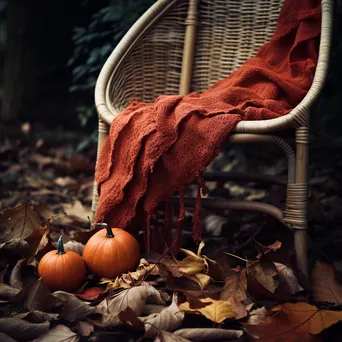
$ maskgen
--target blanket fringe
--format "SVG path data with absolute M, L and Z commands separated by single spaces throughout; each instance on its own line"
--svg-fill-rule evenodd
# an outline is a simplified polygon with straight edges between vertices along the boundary
M 151 249 L 151 220 L 152 216 L 150 214 L 147 216 L 146 223 L 146 239 L 145 243 L 146 245 L 146 249 L 147 253 L 149 253 Z
M 165 211 L 164 218 L 164 236 L 163 247 L 168 247 L 171 245 L 172 241 L 172 231 L 171 233 L 172 227 L 172 207 L 169 201 L 167 201 L 165 202 L 165 206 L 164 213 Z
M 176 237 L 171 247 L 171 250 L 173 255 L 177 255 L 179 251 L 180 247 L 180 244 L 181 236 L 183 228 L 183 224 L 185 216 L 184 196 L 184 188 L 182 188 L 180 192 L 179 203 L 179 216 L 176 222 Z
M 193 219 L 193 237 L 194 241 L 198 243 L 200 242 L 202 238 L 203 224 L 201 217 L 201 193 L 205 194 L 207 192 L 207 188 L 205 182 L 203 178 L 199 176 L 197 179 L 198 187 L 198 189 L 196 199 L 196 205 L 194 214 Z

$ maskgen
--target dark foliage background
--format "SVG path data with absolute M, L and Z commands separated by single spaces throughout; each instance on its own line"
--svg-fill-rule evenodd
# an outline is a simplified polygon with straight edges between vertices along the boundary
M 20 74 L 24 88 L 31 89 L 20 94 L 15 94 L 14 103 L 23 103 L 22 107 L 11 111 L 8 118 L 2 107 L 0 114 L 1 121 L 19 122 L 28 121 L 50 128 L 60 126 L 69 129 L 79 129 L 93 132 L 97 123 L 93 102 L 93 94 L 95 83 L 102 66 L 116 45 L 131 26 L 156 0 L 76 0 L 71 3 L 65 0 L 52 3 L 41 0 L 35 1 L 35 7 L 24 0 L 16 0 L 11 3 L 6 0 L 0 0 L 0 101 L 5 95 L 4 79 L 6 68 L 6 52 L 9 48 L 9 38 L 13 38 L 11 31 L 13 27 L 17 28 L 17 18 L 20 8 L 20 3 L 26 3 L 26 13 L 24 19 L 30 15 L 39 15 L 46 18 L 40 21 L 28 19 L 27 32 L 32 25 L 39 26 L 36 31 L 41 33 L 29 40 L 31 53 L 36 55 L 32 60 L 32 66 L 37 70 L 36 74 L 28 78 Z M 335 0 L 334 36 L 329 75 L 316 110 L 312 114 L 313 134 L 317 143 L 321 146 L 321 142 L 338 146 L 342 144 L 340 138 L 342 129 L 340 112 L 342 108 L 341 86 L 342 67 L 341 63 L 342 57 L 341 0 Z

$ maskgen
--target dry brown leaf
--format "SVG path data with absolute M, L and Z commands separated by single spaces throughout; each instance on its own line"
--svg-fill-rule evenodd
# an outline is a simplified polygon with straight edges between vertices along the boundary
M 203 256 L 205 265 L 206 265 L 206 274 L 216 281 L 222 281 L 224 277 L 223 271 L 219 265 L 216 261 L 209 258 L 205 256 Z
M 166 280 L 166 284 L 167 288 L 173 291 L 180 291 L 178 292 L 187 291 L 194 291 L 203 292 L 203 291 L 198 284 L 198 283 L 197 279 L 191 278 L 189 277 L 191 276 L 184 276 L 180 278 L 175 277 L 171 274 L 169 274 Z
M 242 270 L 244 271 L 238 272 L 234 270 L 231 270 L 231 273 L 225 277 L 224 281 L 224 285 L 220 292 L 219 299 L 224 300 L 226 300 L 234 296 L 241 301 L 245 301 L 247 298 L 247 293 L 246 295 L 247 288 L 246 269 Z
M 244 333 L 240 330 L 230 330 L 215 328 L 188 328 L 184 329 L 181 329 L 174 332 L 175 334 L 187 339 L 191 341 L 217 341 L 222 340 L 226 341 L 239 339 Z
M 58 314 L 54 313 L 50 313 L 37 310 L 33 310 L 35 311 L 25 312 L 27 313 L 21 313 L 14 316 L 14 318 L 24 319 L 32 323 L 43 323 L 47 321 L 50 321 L 57 320 Z
M 24 254 L 27 259 L 29 264 L 34 264 L 36 267 L 36 265 L 33 261 L 42 251 L 46 252 L 49 251 L 50 246 L 49 245 L 50 238 L 49 237 L 50 232 L 48 228 L 46 227 L 39 227 L 34 231 L 25 240 L 28 244 L 26 249 L 25 250 Z
M 152 314 L 146 317 L 140 317 L 140 319 L 145 325 L 145 333 L 144 338 L 153 338 L 157 336 L 159 331 L 160 330 L 173 331 L 177 329 L 182 323 L 184 318 L 184 313 L 180 311 L 177 305 L 176 306 L 175 298 L 173 298 L 171 305 L 163 309 L 160 313 L 156 314 Z
M 255 280 L 271 293 L 274 293 L 277 288 L 279 283 L 278 278 L 278 273 L 276 268 L 273 263 L 274 262 L 261 260 L 260 262 L 256 262 L 249 267 L 247 272 L 248 276 L 252 276 Z
M 321 301 L 333 303 L 341 305 L 342 303 L 342 285 L 337 282 L 335 275 L 335 271 L 332 265 L 324 262 L 321 262 L 316 264 L 313 270 L 312 275 L 312 290 L 313 296 L 316 301 Z
M 235 296 L 231 296 L 233 297 L 229 298 L 229 301 L 233 310 L 235 319 L 239 319 L 243 318 L 247 316 L 247 311 L 246 306 Z
M 29 310 L 29 311 L 34 310 L 46 311 L 54 307 L 56 301 L 54 297 L 51 295 L 50 291 L 40 278 L 39 280 L 30 283 L 25 286 L 22 291 L 22 295 L 24 298 L 24 302 L 25 308 Z
M 26 260 L 25 259 L 20 259 L 12 270 L 9 280 L 9 284 L 13 287 L 17 289 L 21 290 L 23 286 L 22 275 L 21 277 L 22 269 L 26 264 Z
M 130 309 L 129 307 L 122 311 L 119 314 L 119 316 L 120 320 L 126 324 L 129 324 L 139 330 L 143 332 L 145 331 L 145 327 L 143 322 L 139 319 L 132 309 Z
M 51 329 L 46 333 L 35 340 L 32 342 L 78 342 L 79 338 L 77 334 L 75 333 L 69 328 L 63 325 L 57 325 Z
M 158 335 L 155 339 L 154 342 L 191 342 L 191 341 L 173 333 L 172 333 L 165 331 L 161 331 L 163 330 L 159 331 Z
M 9 242 L 14 239 L 24 240 L 30 236 L 36 229 L 41 228 L 39 219 L 37 215 L 32 211 L 28 205 L 24 204 L 18 206 L 14 208 L 3 211 L 0 215 L 0 244 L 5 244 Z
M 0 283 L 0 300 L 10 301 L 14 301 L 18 300 L 18 296 L 20 292 L 20 290 L 3 283 Z
M 304 288 L 300 285 L 297 277 L 293 269 L 288 266 L 285 265 L 280 263 L 274 262 L 274 264 L 276 268 L 278 273 L 279 286 L 280 288 L 282 284 L 286 285 L 287 289 L 290 294 L 294 294 L 304 290 Z
M 62 291 L 57 291 L 53 293 L 53 296 L 63 303 L 63 310 L 60 315 L 61 318 L 71 321 L 83 320 L 87 318 L 86 317 L 95 312 L 95 308 L 86 303 L 79 299 L 73 294 Z
M 139 319 L 133 310 L 129 307 L 126 307 L 122 310 L 118 310 L 114 312 L 108 312 L 97 314 L 91 315 L 89 319 L 95 326 L 108 329 L 118 328 L 120 326 L 129 324 L 136 328 L 136 329 L 144 331 L 144 326 L 143 322 Z
M 214 300 L 210 298 L 206 298 L 202 299 L 198 299 L 203 303 L 209 305 L 199 308 L 191 308 L 189 302 L 185 302 L 179 305 L 179 309 L 185 312 L 190 313 L 202 314 L 202 315 L 216 323 L 222 323 L 226 319 L 235 317 L 235 313 L 230 301 L 228 300 L 223 301 L 221 300 Z
M 296 303 L 286 303 L 276 307 L 269 312 L 266 320 L 262 324 L 254 325 L 244 324 L 248 331 L 261 341 L 266 342 L 285 342 L 306 341 L 313 341 L 312 335 L 318 335 L 325 329 L 342 320 L 342 312 L 338 311 L 320 310 L 316 307 L 303 302 L 298 302 Z
M 117 325 L 120 320 L 118 317 L 118 314 L 128 308 L 132 309 L 137 316 L 141 315 L 144 310 L 146 303 L 148 298 L 152 300 L 157 304 L 166 304 L 162 297 L 161 293 L 152 286 L 144 283 L 140 286 L 135 287 L 125 290 L 121 291 L 119 294 L 106 298 L 96 306 L 96 312 L 103 316 L 100 318 L 92 319 L 93 323 L 99 326 L 107 326 L 113 322 Z
M 22 257 L 26 249 L 29 247 L 27 242 L 26 241 L 19 238 L 15 238 L 10 240 L 9 241 L 4 243 L 0 243 L 0 250 L 4 252 L 5 253 L 7 253 L 15 255 Z
M 10 318 L 0 318 L 0 332 L 4 333 L 16 340 L 25 341 L 32 340 L 44 334 L 48 331 L 50 323 L 48 322 L 36 324 L 28 322 L 22 319 L 14 318 L 8 317 Z

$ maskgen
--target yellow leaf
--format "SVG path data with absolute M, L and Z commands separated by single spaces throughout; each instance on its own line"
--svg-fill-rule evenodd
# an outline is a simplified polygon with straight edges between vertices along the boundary
M 201 257 L 202 249 L 203 249 L 205 245 L 204 241 L 201 241 L 198 248 L 197 256 Z
M 179 305 L 179 309 L 185 312 L 192 313 L 201 314 L 214 322 L 218 323 L 222 323 L 225 319 L 232 318 L 235 316 L 233 309 L 229 300 L 225 301 L 220 300 L 216 300 L 209 298 L 202 299 L 198 299 L 204 304 L 208 304 L 206 306 L 198 308 L 191 308 L 189 302 L 185 302 Z
M 211 277 L 205 274 L 200 273 L 196 273 L 198 274 L 193 275 L 192 279 L 195 278 L 194 280 L 197 282 L 201 289 L 205 289 L 209 284 L 211 280 Z
M 189 275 L 193 275 L 201 272 L 206 269 L 205 268 L 205 264 L 203 259 L 198 257 L 188 256 L 177 264 L 179 271 Z
M 197 254 L 189 250 L 181 248 L 180 250 L 187 255 L 196 259 L 196 258 L 201 259 Z

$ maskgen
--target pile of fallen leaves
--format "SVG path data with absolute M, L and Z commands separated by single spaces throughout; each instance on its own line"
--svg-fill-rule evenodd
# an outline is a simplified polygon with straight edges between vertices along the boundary
M 0 217 L 0 341 L 51 341 L 55 342 L 96 341 L 139 341 L 143 340 L 166 341 L 306 341 L 333 341 L 330 332 L 338 328 L 338 322 L 342 321 L 342 286 L 332 265 L 323 262 L 317 263 L 312 272 L 311 290 L 294 267 L 280 261 L 278 256 L 283 247 L 279 240 L 266 247 L 255 241 L 255 257 L 251 259 L 229 253 L 210 251 L 213 256 L 209 258 L 203 241 L 195 252 L 183 248 L 177 258 L 167 250 L 161 255 L 151 254 L 142 258 L 136 271 L 125 274 L 115 279 L 96 279 L 90 275 L 79 289 L 73 293 L 58 291 L 52 294 L 37 275 L 37 264 L 45 253 L 55 248 L 49 227 L 49 221 L 42 222 L 27 204 L 3 211 Z M 84 245 L 75 239 L 64 244 L 66 249 L 73 250 L 82 255 Z
M 80 228 L 89 228 L 89 222 L 87 217 L 91 215 L 94 171 L 97 146 L 95 136 L 89 136 L 82 132 L 72 132 L 60 130 L 48 131 L 22 128 L 22 135 L 3 139 L 0 142 L 0 210 L 23 203 L 30 203 L 42 219 L 50 219 L 51 233 L 54 239 L 61 233 L 73 238 L 73 233 Z M 326 148 L 316 149 L 311 160 L 321 161 L 321 165 L 311 165 L 309 204 L 309 229 L 312 239 L 311 252 L 312 260 L 323 257 L 334 262 L 334 266 L 342 272 L 342 250 L 338 247 L 342 242 L 342 176 L 342 164 L 340 160 L 340 150 L 327 154 Z M 214 248 L 253 257 L 253 238 L 266 245 L 277 240 L 284 242 L 286 252 L 292 243 L 292 233 L 273 221 L 269 216 L 250 212 L 203 210 L 205 238 L 209 236 L 216 244 Z M 245 146 L 242 150 L 236 146 L 228 148 L 215 159 L 210 167 L 211 171 L 254 172 L 265 175 L 275 175 L 286 184 L 287 164 L 283 155 L 273 146 L 263 146 L 259 149 L 254 146 Z M 264 201 L 283 209 L 286 190 L 284 185 L 259 184 L 258 182 L 232 181 L 230 182 L 208 182 L 208 196 L 226 199 L 240 199 Z M 187 248 L 192 247 L 191 211 L 186 210 L 182 245 Z M 197 188 L 186 187 L 186 195 L 196 197 Z M 176 211 L 172 220 L 176 220 L 178 216 Z

